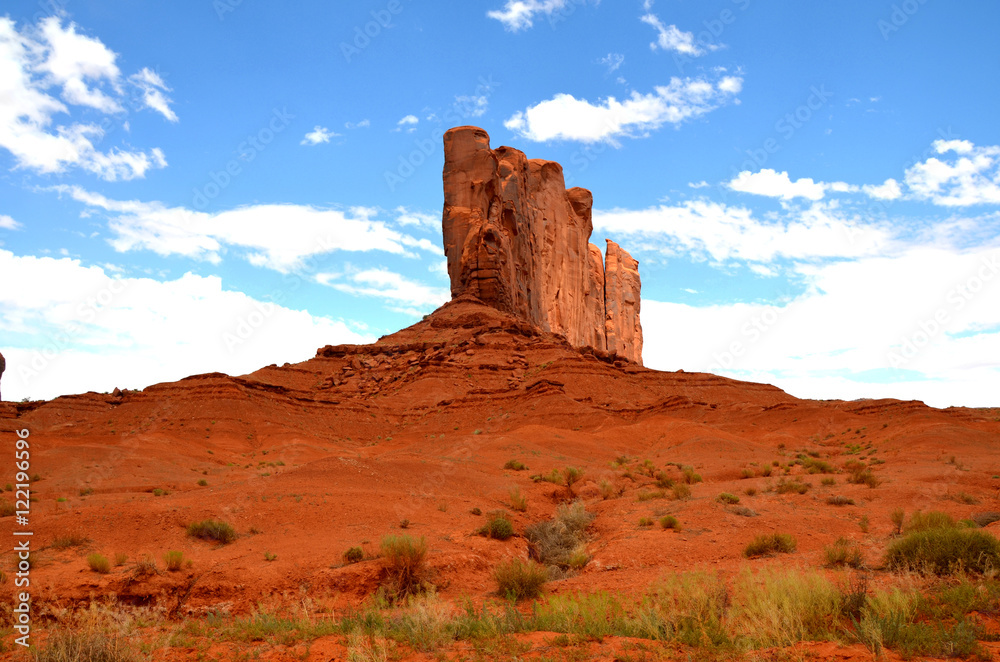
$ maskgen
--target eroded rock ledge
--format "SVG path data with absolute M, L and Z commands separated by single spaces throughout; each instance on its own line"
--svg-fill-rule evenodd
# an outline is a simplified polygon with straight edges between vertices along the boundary
M 561 334 L 574 346 L 599 349 L 641 364 L 640 283 L 637 260 L 615 243 L 607 239 L 606 257 L 589 241 L 592 231 L 592 193 L 578 186 L 566 191 L 562 168 L 557 162 L 527 158 L 521 151 L 508 147 L 490 148 L 488 133 L 479 127 L 466 126 L 450 129 L 445 135 L 443 235 L 453 298 L 469 294 L 496 308 L 519 316 L 545 331 Z

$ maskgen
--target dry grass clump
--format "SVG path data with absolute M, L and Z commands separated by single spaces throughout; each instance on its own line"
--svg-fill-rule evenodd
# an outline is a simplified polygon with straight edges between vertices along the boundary
M 51 543 L 51 547 L 58 550 L 62 550 L 68 548 L 86 545 L 90 541 L 87 537 L 80 533 L 75 532 L 57 536 Z
M 840 506 L 851 505 L 855 505 L 855 501 L 852 499 L 844 496 L 838 495 L 831 496 L 826 500 L 826 504 Z
M 676 517 L 670 515 L 666 515 L 668 516 L 661 517 L 659 521 L 661 527 L 666 530 L 668 529 L 676 531 L 680 531 L 682 527 Z
M 793 493 L 800 494 L 805 494 L 810 489 L 811 484 L 792 480 L 781 479 L 775 488 L 775 491 L 779 494 Z
M 795 538 L 789 534 L 777 533 L 772 534 L 762 534 L 757 536 L 748 544 L 744 550 L 744 555 L 748 558 L 752 558 L 772 555 L 778 553 L 790 553 L 795 551 L 797 544 Z
M 525 464 L 515 459 L 511 459 L 504 464 L 503 469 L 508 470 L 520 471 L 525 470 L 528 468 Z
M 824 554 L 827 565 L 833 567 L 837 567 L 848 566 L 852 568 L 858 568 L 862 566 L 863 560 L 860 548 L 844 538 L 839 538 L 833 545 L 829 546 L 824 549 Z
M 174 550 L 170 550 L 164 554 L 164 562 L 167 570 L 173 572 L 179 571 L 182 567 L 185 559 L 182 551 Z
M 522 493 L 518 487 L 515 487 L 510 490 L 509 494 L 510 506 L 512 510 L 519 512 L 525 512 L 527 509 L 527 497 Z
M 854 484 L 862 484 L 867 486 L 870 488 L 874 488 L 881 484 L 881 480 L 872 473 L 870 469 L 863 469 L 852 473 L 847 477 L 847 482 Z
M 513 601 L 517 601 L 534 598 L 541 594 L 542 588 L 548 579 L 548 571 L 544 566 L 531 560 L 511 559 L 498 565 L 495 569 L 493 575 L 498 587 L 498 593 L 502 596 Z
M 393 598 L 399 599 L 422 592 L 427 588 L 425 559 L 428 549 L 425 537 L 415 539 L 408 535 L 387 535 L 382 538 L 380 547 L 381 555 L 384 560 L 385 585 Z
M 111 567 L 111 563 L 104 555 L 97 553 L 93 553 L 87 556 L 87 563 L 90 569 L 101 574 L 109 574 Z
M 739 503 L 740 499 L 738 496 L 732 494 L 727 492 L 723 492 L 717 496 L 717 500 L 722 503 L 732 505 Z
M 138 660 L 134 647 L 134 642 L 128 638 L 94 628 L 88 628 L 84 630 L 68 629 L 60 629 L 48 636 L 43 645 L 31 652 L 32 662 L 134 662 Z
M 232 542 L 236 540 L 238 535 L 233 527 L 227 523 L 222 521 L 210 519 L 207 519 L 202 521 L 189 524 L 187 528 L 187 534 L 192 537 L 207 540 L 212 540 L 224 545 Z
M 555 517 L 551 520 L 537 523 L 530 526 L 525 530 L 525 535 L 529 542 L 529 557 L 547 566 L 554 566 L 563 570 L 570 568 L 577 569 L 581 568 L 590 560 L 585 550 L 585 531 L 595 517 L 586 511 L 583 504 L 579 501 L 572 504 L 558 506 Z

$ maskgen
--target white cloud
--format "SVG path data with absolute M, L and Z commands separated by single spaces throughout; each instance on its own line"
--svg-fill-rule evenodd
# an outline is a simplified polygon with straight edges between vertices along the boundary
M 143 68 L 140 72 L 129 77 L 128 81 L 142 93 L 141 101 L 142 105 L 159 113 L 172 122 L 178 122 L 178 116 L 170 107 L 171 100 L 165 94 L 170 91 L 159 74 L 148 68 Z
M 20 33 L 10 18 L 0 16 L 0 115 L 0 146 L 11 152 L 18 167 L 45 173 L 61 173 L 72 167 L 79 167 L 108 181 L 128 180 L 144 177 L 148 170 L 167 166 L 162 150 L 130 151 L 114 148 L 101 152 L 96 145 L 106 134 L 105 128 L 95 123 L 71 123 L 52 126 L 55 115 L 69 114 L 72 106 L 83 106 L 107 113 L 123 113 L 120 101 L 123 97 L 120 71 L 115 63 L 116 55 L 96 39 L 77 34 L 75 23 L 63 26 L 61 17 L 44 18 L 37 27 L 27 27 Z M 54 86 L 61 90 L 62 102 L 48 93 Z
M 15 230 L 21 229 L 23 226 L 8 215 L 0 214 L 0 229 Z
M 319 125 L 316 125 L 312 131 L 305 134 L 304 139 L 299 143 L 303 145 L 316 145 L 329 142 L 331 138 L 341 135 Z
M 486 13 L 488 17 L 499 21 L 504 24 L 505 29 L 515 32 L 532 27 L 534 17 L 538 14 L 550 15 L 563 9 L 566 5 L 568 0 L 507 0 L 502 10 L 492 10 Z
M 412 114 L 408 114 L 399 120 L 397 123 L 398 126 L 415 125 L 419 123 L 419 118 Z
M 679 53 L 691 56 L 702 56 L 705 52 L 715 50 L 719 47 L 714 44 L 699 45 L 696 41 L 693 33 L 681 31 L 674 25 L 665 25 L 655 14 L 647 13 L 641 17 L 641 21 L 653 27 L 657 32 L 657 40 L 650 43 L 650 48 L 654 51 L 658 49 Z
M 940 206 L 954 207 L 984 204 L 1000 204 L 1000 146 L 977 147 L 969 141 L 959 140 L 937 140 L 932 144 L 938 154 L 944 155 L 953 151 L 957 158 L 942 158 L 932 157 L 906 170 L 904 181 L 915 198 L 930 201 Z
M 347 212 L 301 205 L 272 204 L 247 206 L 215 213 L 198 212 L 182 207 L 169 207 L 160 202 L 118 201 L 75 187 L 62 186 L 53 188 L 91 207 L 109 212 L 108 226 L 114 235 L 110 242 L 117 251 L 150 250 L 162 256 L 177 255 L 218 263 L 229 249 L 242 249 L 241 255 L 255 266 L 269 268 L 283 273 L 303 268 L 306 259 L 335 251 L 379 251 L 408 256 L 416 249 L 430 253 L 441 253 L 441 248 L 426 239 L 414 237 L 390 228 L 386 223 L 370 218 L 375 210 L 356 207 Z
M 604 141 L 613 142 L 615 138 L 654 130 L 665 124 L 676 124 L 707 113 L 735 98 L 731 76 L 715 84 L 704 79 L 672 78 L 669 85 L 656 87 L 653 93 L 643 95 L 635 92 L 627 99 L 620 102 L 612 96 L 596 105 L 568 94 L 561 94 L 516 113 L 504 123 L 505 127 L 530 140 L 543 141 L 557 139 L 590 142 Z
M 624 55 L 617 53 L 610 53 L 606 56 L 601 58 L 600 63 L 607 67 L 607 73 L 610 74 L 618 70 L 623 64 L 625 59 Z
M 366 128 L 370 127 L 370 119 L 365 119 L 356 123 L 350 122 L 345 122 L 345 128 L 350 130 L 355 129 L 362 128 Z
M 825 194 L 825 188 L 822 182 L 817 183 L 812 178 L 801 178 L 792 183 L 787 172 L 779 173 L 772 169 L 764 169 L 756 173 L 744 171 L 728 183 L 728 187 L 736 191 L 771 197 L 779 197 L 786 200 L 801 197 L 816 201 L 823 198 Z
M 609 211 L 594 210 L 594 230 L 632 237 L 632 241 L 646 242 L 648 248 L 670 254 L 685 254 L 719 263 L 735 260 L 759 264 L 772 262 L 779 259 L 807 260 L 869 256 L 887 250 L 894 245 L 894 233 L 886 227 L 865 224 L 859 217 L 844 215 L 835 204 L 817 203 L 776 220 L 764 221 L 755 217 L 749 209 L 703 200 L 695 200 L 672 206 L 665 205 L 639 210 L 614 209 Z
M 827 191 L 846 193 L 859 191 L 858 187 L 842 182 L 818 182 L 810 178 L 801 178 L 792 182 L 787 172 L 777 172 L 772 169 L 763 169 L 755 173 L 743 171 L 727 184 L 730 189 L 741 192 L 770 197 L 776 197 L 785 200 L 790 200 L 801 197 L 814 201 L 823 199 Z
M 885 181 L 882 185 L 866 185 L 861 188 L 866 194 L 875 199 L 892 201 L 898 199 L 902 196 L 902 192 L 898 182 L 894 179 L 890 178 Z
M 645 338 L 644 361 L 648 367 L 667 370 L 710 371 L 739 379 L 775 385 L 801 398 L 879 398 L 920 399 L 934 406 L 996 406 L 996 394 L 1000 392 L 1000 274 L 1000 246 L 960 250 L 944 246 L 913 246 L 892 256 L 874 255 L 851 261 L 831 262 L 808 269 L 809 289 L 799 297 L 774 304 L 739 304 L 695 306 L 643 299 L 642 318 Z
M 8 365 L 2 381 L 5 399 L 44 398 L 90 390 L 109 391 L 116 387 L 141 388 L 154 383 L 179 379 L 194 374 L 217 371 L 240 375 L 272 363 L 298 362 L 312 357 L 316 348 L 327 344 L 372 342 L 375 338 L 355 332 L 356 324 L 283 307 L 283 292 L 273 292 L 274 301 L 264 301 L 224 288 L 221 278 L 189 274 L 163 282 L 148 278 L 119 278 L 96 266 L 85 266 L 75 259 L 18 256 L 0 249 L 0 281 L 20 283 L 17 288 L 0 288 L 0 332 L 8 339 L 3 349 Z M 26 338 L 20 345 L 9 340 L 16 337 Z
M 391 309 L 409 314 L 419 315 L 443 304 L 450 299 L 450 290 L 432 286 L 409 279 L 395 272 L 382 268 L 357 271 L 346 277 L 350 282 L 343 282 L 341 274 L 322 273 L 317 275 L 317 281 L 340 291 L 358 296 L 365 296 L 378 298 L 389 301 Z
M 475 96 L 456 96 L 454 107 L 459 114 L 463 117 L 479 117 L 485 114 L 488 109 L 488 100 L 486 96 L 481 95 Z

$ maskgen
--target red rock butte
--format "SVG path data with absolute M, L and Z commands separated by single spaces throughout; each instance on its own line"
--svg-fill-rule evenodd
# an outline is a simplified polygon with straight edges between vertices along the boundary
M 530 322 L 541 330 L 563 335 L 573 347 L 584 347 L 641 364 L 640 283 L 637 260 L 613 241 L 607 240 L 606 256 L 589 240 L 592 233 L 592 192 L 580 187 L 566 190 L 562 167 L 557 162 L 527 158 L 523 152 L 505 145 L 491 150 L 488 133 L 479 127 L 461 126 L 445 133 L 443 236 L 453 299 L 468 294 L 491 306 Z

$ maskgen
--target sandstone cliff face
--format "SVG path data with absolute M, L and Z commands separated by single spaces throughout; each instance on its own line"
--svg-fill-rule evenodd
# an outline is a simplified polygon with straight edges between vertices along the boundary
M 481 128 L 465 126 L 452 129 L 445 134 L 443 235 L 453 298 L 469 293 L 490 305 L 523 318 L 543 330 L 561 334 L 574 346 L 607 350 L 641 365 L 642 336 L 639 321 L 639 278 L 637 261 L 615 243 L 608 241 L 607 269 L 599 248 L 589 243 L 592 227 L 592 194 L 582 187 L 566 190 L 562 168 L 557 162 L 526 158 L 521 151 L 508 147 L 490 148 L 488 134 Z

